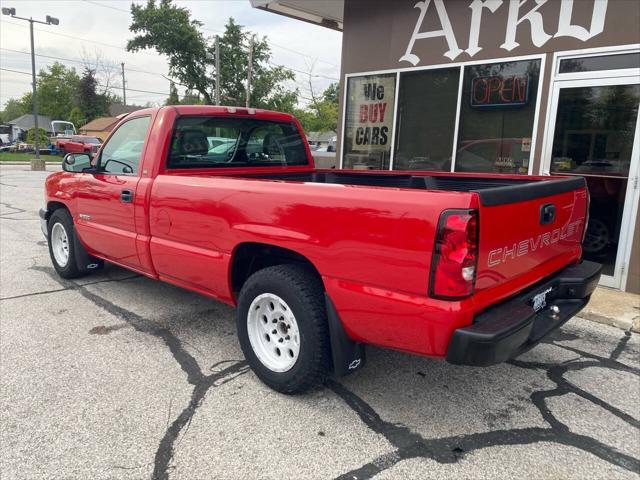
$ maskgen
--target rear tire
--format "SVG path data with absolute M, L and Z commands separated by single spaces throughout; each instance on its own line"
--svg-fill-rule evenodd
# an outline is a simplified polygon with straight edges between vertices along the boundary
M 240 344 L 246 359 L 254 372 L 265 384 L 277 391 L 287 394 L 302 393 L 323 382 L 331 367 L 330 344 L 323 285 L 318 275 L 301 265 L 288 264 L 269 267 L 254 273 L 245 283 L 240 293 L 237 312 L 237 328 Z

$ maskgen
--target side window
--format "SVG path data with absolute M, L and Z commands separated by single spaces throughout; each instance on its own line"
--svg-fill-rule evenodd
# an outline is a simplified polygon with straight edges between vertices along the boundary
M 150 121 L 150 116 L 133 119 L 123 124 L 112 136 L 105 145 L 102 150 L 100 161 L 101 171 L 105 173 L 137 175 L 143 147 Z

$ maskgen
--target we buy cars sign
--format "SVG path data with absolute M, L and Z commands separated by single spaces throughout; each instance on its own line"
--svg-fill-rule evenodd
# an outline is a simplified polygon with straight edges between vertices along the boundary
M 393 113 L 395 93 L 395 76 L 367 76 L 353 79 L 349 88 L 353 88 L 355 99 L 354 105 L 355 121 L 350 123 L 350 127 L 355 129 L 351 136 L 353 140 L 352 145 L 352 151 L 366 151 L 387 150 L 391 137 L 391 130 L 393 119 Z

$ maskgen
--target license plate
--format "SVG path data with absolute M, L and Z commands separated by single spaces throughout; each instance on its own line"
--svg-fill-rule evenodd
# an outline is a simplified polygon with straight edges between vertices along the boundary
M 536 294 L 531 301 L 532 307 L 536 313 L 546 306 L 547 296 L 554 288 L 550 287 L 549 288 L 540 293 Z

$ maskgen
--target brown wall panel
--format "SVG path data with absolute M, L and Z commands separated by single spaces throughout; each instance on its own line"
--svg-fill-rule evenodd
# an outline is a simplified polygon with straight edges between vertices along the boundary
M 541 76 L 540 89 L 538 93 L 539 111 L 533 167 L 533 172 L 537 174 L 540 168 L 552 74 L 551 69 L 554 52 L 621 45 L 640 44 L 640 0 L 608 0 L 603 32 L 584 41 L 573 37 L 554 37 L 558 30 L 562 0 L 549 0 L 536 10 L 541 15 L 544 32 L 552 37 L 538 47 L 532 40 L 532 29 L 529 21 L 524 21 L 517 27 L 515 41 L 520 45 L 510 50 L 501 47 L 505 41 L 511 0 L 503 0 L 494 13 L 485 8 L 482 12 L 478 41 L 482 49 L 473 56 L 464 51 L 469 45 L 472 13 L 471 0 L 444 0 L 443 4 L 459 49 L 464 50 L 453 59 L 443 56 L 451 47 L 443 37 L 416 40 L 411 53 L 420 58 L 415 67 L 483 60 L 488 60 L 546 53 L 546 64 Z M 420 8 L 415 8 L 416 0 L 345 0 L 341 74 L 341 94 L 339 112 L 338 152 L 341 152 L 342 132 L 342 120 L 345 74 L 383 70 L 394 70 L 413 67 L 412 63 L 400 59 L 406 52 L 420 15 Z M 640 294 L 640 215 L 636 222 L 626 289 Z M 590 28 L 595 3 L 603 0 L 574 0 L 570 24 Z M 442 26 L 436 11 L 436 5 L 433 0 L 429 4 L 419 32 L 439 30 Z M 520 9 L 519 16 L 525 15 L 538 5 L 534 0 L 527 0 Z

